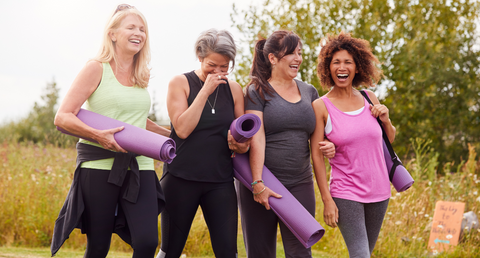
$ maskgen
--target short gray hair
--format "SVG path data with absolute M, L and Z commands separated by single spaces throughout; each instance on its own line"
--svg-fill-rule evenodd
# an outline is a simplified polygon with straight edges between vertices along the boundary
M 195 50 L 196 56 L 202 59 L 206 57 L 211 53 L 217 53 L 227 57 L 233 62 L 232 70 L 235 64 L 236 46 L 233 37 L 228 31 L 224 30 L 209 29 L 201 33 L 197 40 L 195 44 Z

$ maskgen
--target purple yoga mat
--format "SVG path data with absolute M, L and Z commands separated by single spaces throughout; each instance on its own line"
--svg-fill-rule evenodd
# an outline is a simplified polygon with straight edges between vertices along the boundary
M 282 195 L 282 198 L 278 199 L 274 197 L 269 197 L 269 203 L 271 208 L 275 213 L 305 247 L 305 248 L 309 248 L 321 239 L 325 233 L 324 229 L 316 220 L 298 201 L 283 185 L 264 165 L 262 176 L 266 186 L 278 194 Z M 249 161 L 248 154 L 237 154 L 235 158 L 233 158 L 234 176 L 246 187 L 252 191 L 251 183 L 253 181 Z
M 249 113 L 241 116 L 234 120 L 230 126 L 230 130 L 231 134 L 237 142 L 241 143 L 246 142 L 249 138 L 253 137 L 256 132 L 260 129 L 261 124 L 261 120 L 257 115 Z
M 176 148 L 174 140 L 169 138 L 152 132 L 117 120 L 112 118 L 101 115 L 85 109 L 81 109 L 77 115 L 78 118 L 87 125 L 98 130 L 105 130 L 124 126 L 123 130 L 114 134 L 114 138 L 121 147 L 128 151 L 162 161 L 170 163 L 176 155 L 175 152 Z M 80 138 L 84 138 L 70 133 L 62 128 L 58 127 L 56 128 L 63 133 Z M 89 141 L 96 142 L 93 139 L 85 139 Z
M 269 203 L 271 208 L 303 245 L 308 248 L 317 242 L 323 237 L 325 230 L 316 220 L 264 165 L 262 176 L 266 186 L 283 196 L 279 199 L 272 197 L 269 198 Z M 237 142 L 244 142 L 258 131 L 261 125 L 261 120 L 255 114 L 246 114 L 233 121 L 230 129 L 232 135 Z M 252 191 L 251 181 L 253 181 L 250 167 L 248 154 L 237 154 L 233 159 L 234 175 L 243 185 Z
M 396 167 L 394 175 L 392 180 L 391 181 L 394 187 L 397 191 L 398 192 L 402 192 L 408 189 L 413 185 L 414 181 L 414 180 L 410 174 L 405 168 L 405 167 L 400 165 Z M 384 155 L 388 171 L 390 171 L 393 165 L 392 158 L 385 143 L 385 141 L 383 141 L 383 145 Z

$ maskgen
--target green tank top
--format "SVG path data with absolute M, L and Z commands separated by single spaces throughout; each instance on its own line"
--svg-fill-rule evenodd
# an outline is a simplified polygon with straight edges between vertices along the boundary
M 117 80 L 109 63 L 103 63 L 103 72 L 101 81 L 94 93 L 87 99 L 85 107 L 87 110 L 145 129 L 151 103 L 149 94 L 147 89 L 135 86 L 131 87 L 124 86 Z M 83 162 L 81 168 L 89 168 L 107 170 L 111 170 L 114 158 L 106 159 L 93 161 Z M 143 156 L 137 156 L 137 160 L 140 170 L 154 170 L 154 166 L 153 159 Z M 101 145 L 80 138 L 80 142 L 100 147 Z

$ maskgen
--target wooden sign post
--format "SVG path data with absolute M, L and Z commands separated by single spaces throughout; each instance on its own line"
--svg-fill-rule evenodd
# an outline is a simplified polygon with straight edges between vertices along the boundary
M 458 244 L 465 205 L 465 203 L 459 202 L 453 202 L 437 201 L 433 218 L 431 231 L 428 246 L 431 251 L 435 251 L 439 252 L 450 249 Z

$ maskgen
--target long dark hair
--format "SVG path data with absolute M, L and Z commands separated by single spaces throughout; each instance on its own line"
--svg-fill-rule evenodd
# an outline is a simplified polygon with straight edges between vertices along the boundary
M 272 65 L 269 60 L 268 55 L 271 53 L 279 60 L 285 56 L 293 53 L 298 45 L 298 44 L 302 44 L 299 36 L 292 31 L 280 30 L 274 32 L 266 39 L 259 39 L 255 46 L 253 62 L 250 73 L 251 81 L 248 83 L 247 88 L 253 84 L 256 90 L 259 94 L 262 100 L 266 100 L 265 95 L 273 96 L 274 89 L 268 86 L 268 81 L 271 77 L 272 71 Z M 253 101 L 250 96 L 248 89 L 246 94 L 249 99 Z

